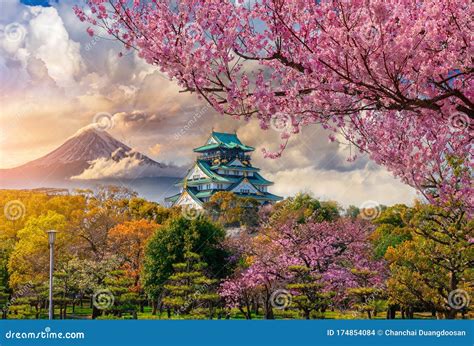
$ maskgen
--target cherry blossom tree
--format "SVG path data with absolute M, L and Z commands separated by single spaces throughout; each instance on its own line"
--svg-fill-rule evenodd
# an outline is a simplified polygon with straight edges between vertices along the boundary
M 269 229 L 264 231 L 255 238 L 244 256 L 250 265 L 235 276 L 222 284 L 220 293 L 230 307 L 246 308 L 250 302 L 251 294 L 260 287 L 262 291 L 265 309 L 272 308 L 266 305 L 275 290 L 282 288 L 288 288 L 290 292 L 296 296 L 300 295 L 302 290 L 294 289 L 297 285 L 301 288 L 301 278 L 297 276 L 298 271 L 293 268 L 304 269 L 305 277 L 311 276 L 317 284 L 321 294 L 330 293 L 331 299 L 334 305 L 341 303 L 348 297 L 348 289 L 360 287 L 358 277 L 354 273 L 368 271 L 375 274 L 368 279 L 366 285 L 378 289 L 383 288 L 386 270 L 384 261 L 376 261 L 372 259 L 371 245 L 367 238 L 372 227 L 366 222 L 341 219 L 334 222 L 315 222 L 311 220 L 303 224 L 299 224 L 291 220 L 275 229 Z M 320 294 L 313 293 L 319 300 Z M 305 282 L 311 281 L 306 278 Z
M 230 308 L 237 308 L 243 313 L 246 319 L 252 319 L 252 308 L 258 304 L 259 297 L 261 293 L 259 286 L 264 285 L 264 282 L 260 280 L 256 280 L 251 270 L 236 274 L 234 278 L 226 280 L 222 283 L 219 292 L 220 296 L 224 299 L 226 306 Z M 263 276 L 259 278 L 263 280 Z
M 309 124 L 320 123 L 326 128 L 341 133 L 344 138 L 422 193 L 432 202 L 472 207 L 473 194 L 469 182 L 472 171 L 472 121 L 474 117 L 472 51 L 471 40 L 473 9 L 469 0 L 428 1 L 341 0 L 323 1 L 293 0 L 224 1 L 216 0 L 156 0 L 152 1 L 90 0 L 86 11 L 76 7 L 76 16 L 122 41 L 126 50 L 134 49 L 149 63 L 157 66 L 186 91 L 196 93 L 220 112 L 238 118 L 258 118 L 261 128 L 278 127 L 281 131 L 282 142 L 277 152 L 264 152 L 271 157 L 279 157 L 290 137 Z M 94 35 L 94 28 L 88 28 L 89 35 Z

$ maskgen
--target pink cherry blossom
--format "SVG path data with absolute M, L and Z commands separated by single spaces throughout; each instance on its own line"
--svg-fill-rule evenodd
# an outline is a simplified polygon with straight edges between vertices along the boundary
M 472 145 L 473 97 L 472 37 L 474 8 L 469 0 L 429 1 L 342 0 L 324 1 L 292 0 L 260 0 L 238 5 L 230 1 L 210 0 L 161 0 L 153 1 L 93 0 L 88 4 L 94 15 L 88 18 L 81 9 L 74 10 L 79 18 L 102 26 L 124 44 L 127 49 L 136 48 L 140 57 L 157 66 L 185 90 L 196 94 L 212 105 L 218 112 L 237 118 L 257 118 L 262 129 L 268 129 L 277 117 L 284 122 L 291 121 L 276 152 L 265 151 L 266 157 L 279 158 L 291 135 L 296 135 L 302 127 L 316 123 L 341 134 L 362 152 L 368 153 L 373 160 L 389 169 L 393 174 L 420 191 L 430 202 L 466 209 L 471 213 L 473 202 L 472 175 L 473 149 Z
M 371 245 L 367 239 L 373 227 L 366 222 L 342 219 L 335 222 L 319 222 L 310 221 L 304 224 L 298 224 L 290 220 L 276 230 L 264 230 L 253 242 L 253 246 L 245 246 L 244 256 L 248 256 L 251 262 L 250 266 L 224 282 L 221 286 L 220 294 L 225 300 L 229 307 L 240 307 L 248 302 L 249 298 L 260 287 L 270 290 L 291 282 L 293 275 L 291 266 L 306 266 L 312 275 L 323 283 L 325 291 L 331 291 L 337 293 L 332 302 L 336 304 L 344 299 L 348 288 L 357 287 L 356 277 L 352 273 L 352 269 L 367 269 L 379 273 L 369 280 L 373 287 L 383 288 L 387 270 L 384 261 L 376 261 L 372 259 Z

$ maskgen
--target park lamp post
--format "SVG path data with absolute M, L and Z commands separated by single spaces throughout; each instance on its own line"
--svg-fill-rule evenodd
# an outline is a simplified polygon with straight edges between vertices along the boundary
M 47 233 L 48 233 L 48 237 L 50 253 L 50 260 L 49 281 L 49 320 L 52 320 L 54 316 L 53 303 L 53 281 L 54 259 L 54 244 L 56 237 L 57 230 L 48 230 Z

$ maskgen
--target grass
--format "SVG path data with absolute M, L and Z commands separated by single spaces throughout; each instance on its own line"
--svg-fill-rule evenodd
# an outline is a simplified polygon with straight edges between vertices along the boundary
M 317 313 L 312 313 L 312 319 L 335 319 L 339 320 L 352 319 L 367 319 L 367 315 L 354 311 L 328 311 L 323 314 Z M 74 314 L 70 305 L 67 310 L 67 319 L 91 319 L 92 310 L 87 303 L 82 307 L 76 305 Z M 140 320 L 169 320 L 166 310 L 153 316 L 151 307 L 145 307 L 143 312 L 138 312 L 137 317 Z M 274 309 L 274 315 L 275 319 L 303 319 L 297 310 L 282 310 Z M 231 309 L 230 319 L 240 320 L 244 320 L 245 316 L 237 309 Z M 115 316 L 107 315 L 100 317 L 100 319 L 133 319 L 132 313 L 124 313 L 121 318 Z M 433 319 L 431 312 L 419 312 L 414 314 L 414 319 Z M 172 315 L 171 320 L 200 319 L 190 315 Z M 253 311 L 252 316 L 252 320 L 261 320 L 265 318 L 261 309 L 257 316 Z M 385 311 L 376 315 L 373 319 L 381 320 L 386 318 Z M 48 319 L 48 311 L 45 310 L 40 315 L 40 319 Z M 59 309 L 55 309 L 55 315 L 57 319 L 59 315 Z M 401 315 L 398 311 L 395 319 L 401 319 Z M 26 317 L 34 320 L 34 315 Z

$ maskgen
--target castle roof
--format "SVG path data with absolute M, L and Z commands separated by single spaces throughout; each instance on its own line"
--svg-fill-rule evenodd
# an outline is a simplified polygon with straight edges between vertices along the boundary
M 218 169 L 231 170 L 250 171 L 255 172 L 260 171 L 260 169 L 256 167 L 248 166 L 235 166 L 223 164 L 217 164 L 219 165 L 214 165 L 209 168 L 213 170 Z
M 245 145 L 241 142 L 235 133 L 225 133 L 212 131 L 211 135 L 205 145 L 199 147 L 194 149 L 195 152 L 204 152 L 210 150 L 221 148 L 226 149 L 238 149 L 246 152 L 255 150 L 253 147 Z
M 244 198 L 253 198 L 259 200 L 281 201 L 282 197 L 267 192 L 259 194 L 252 193 L 248 194 L 237 193 L 233 192 L 236 196 Z M 202 205 L 201 198 L 211 197 L 215 192 L 210 190 L 204 191 L 198 191 L 188 186 L 184 191 L 185 191 L 197 202 Z M 173 203 L 177 201 L 183 192 L 182 192 L 166 198 L 165 197 L 165 201 Z
M 205 183 L 215 182 L 219 183 L 232 183 L 230 184 L 240 183 L 245 177 L 254 185 L 261 185 L 268 186 L 273 185 L 273 182 L 269 181 L 262 177 L 259 173 L 255 172 L 254 171 L 253 176 L 241 177 L 243 176 L 219 175 L 213 170 L 217 168 L 223 168 L 220 166 L 214 167 L 216 166 L 211 167 L 206 161 L 201 160 L 197 160 L 196 164 L 206 176 L 208 178 L 203 178 L 192 180 L 188 180 L 186 176 L 182 181 L 174 185 L 179 186 L 184 185 L 185 180 L 189 186 L 194 186 L 199 185 Z M 237 167 L 240 169 L 245 167 Z
M 197 197 L 195 192 L 191 189 L 186 187 L 183 191 L 179 193 L 172 196 L 168 197 L 165 198 L 165 201 L 175 203 L 183 194 L 184 193 L 188 194 L 198 205 L 202 205 L 202 201 Z

